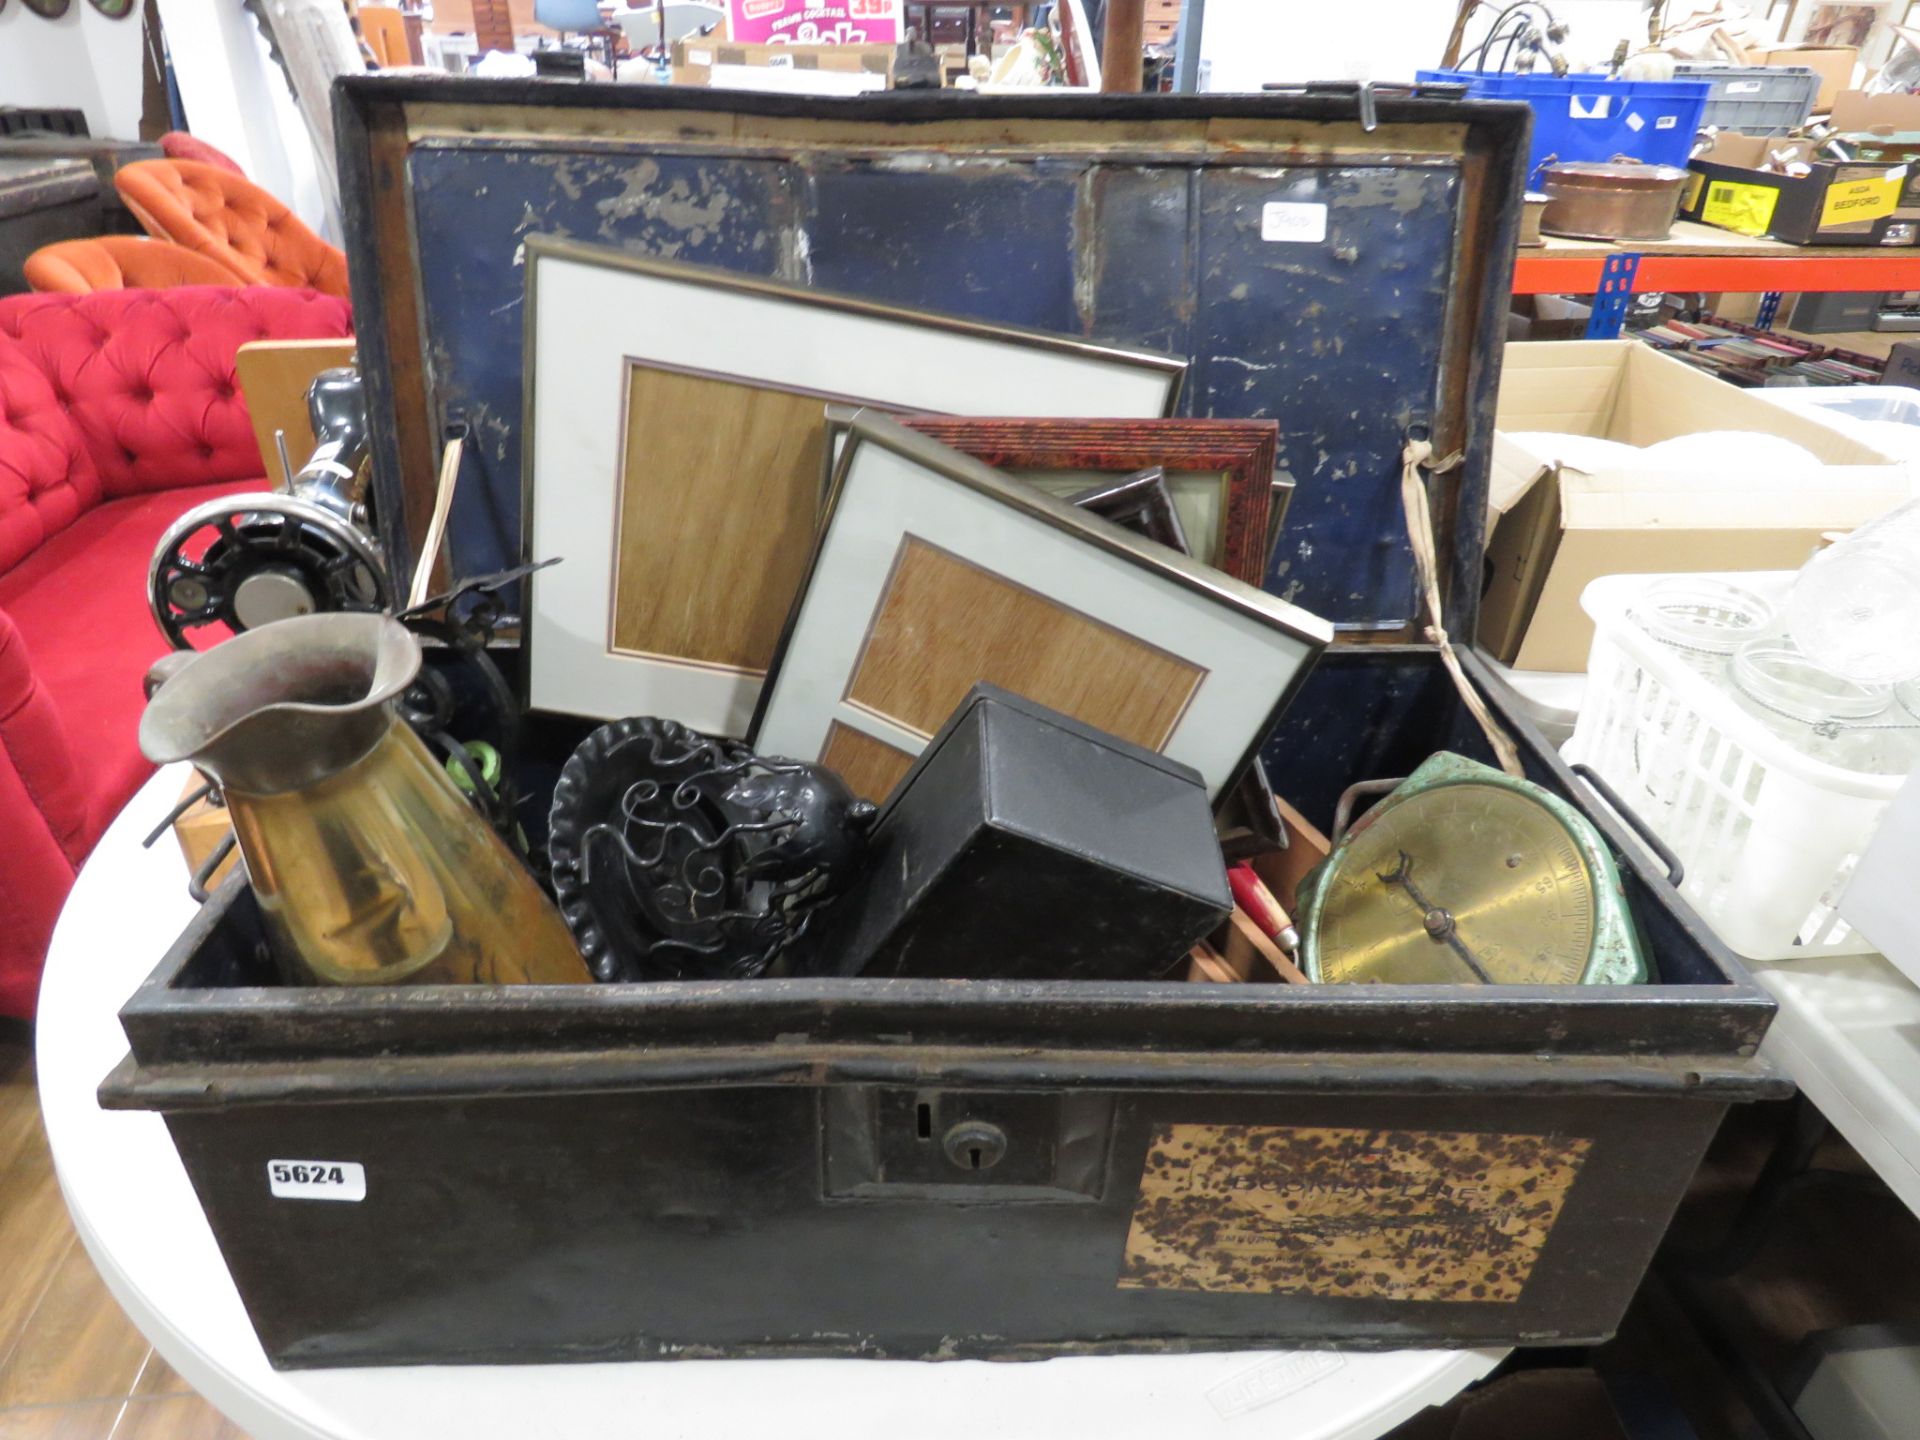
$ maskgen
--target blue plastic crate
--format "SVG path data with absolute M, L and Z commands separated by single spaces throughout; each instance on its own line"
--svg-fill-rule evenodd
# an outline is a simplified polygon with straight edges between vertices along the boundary
M 1713 87 L 1702 80 L 1626 81 L 1595 74 L 1575 74 L 1561 77 L 1461 70 L 1419 71 L 1420 82 L 1466 83 L 1473 98 L 1525 100 L 1535 112 L 1529 163 L 1530 179 L 1548 157 L 1564 161 L 1604 161 L 1621 154 L 1650 163 L 1685 167 Z

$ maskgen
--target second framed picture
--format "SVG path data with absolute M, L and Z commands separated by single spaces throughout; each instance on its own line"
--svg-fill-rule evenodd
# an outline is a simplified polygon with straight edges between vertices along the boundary
M 1086 506 L 1093 491 L 1111 491 L 1150 468 L 1161 472 L 1160 486 L 1172 502 L 1179 539 L 1173 547 L 1252 585 L 1263 585 L 1296 484 L 1290 474 L 1276 467 L 1279 427 L 1273 420 L 1163 417 L 1139 420 L 1038 417 L 981 418 L 923 414 L 900 417 L 904 423 L 1056 497 Z M 825 495 L 855 406 L 828 405 L 821 481 Z M 1162 527 L 1149 524 L 1129 527 L 1166 542 Z M 1098 513 L 1113 514 L 1111 505 L 1093 504 Z
M 976 682 L 986 681 L 1195 767 L 1215 799 L 1243 773 L 1333 632 L 1326 622 L 1254 587 L 1073 507 L 880 413 L 862 410 L 847 421 L 826 518 L 754 721 L 751 740 L 759 752 L 822 761 L 867 799 L 881 800 Z
M 1257 587 L 1264 581 L 1272 542 L 1270 510 L 1273 503 L 1278 426 L 1271 420 L 1161 418 L 1141 420 L 1057 418 L 982 418 L 918 415 L 902 420 L 909 427 L 1065 500 L 1103 481 L 1159 466 L 1193 557 Z
M 891 410 L 981 414 L 1164 416 L 1174 407 L 1186 363 L 1178 358 L 883 305 L 724 272 L 642 259 L 607 248 L 534 235 L 526 241 L 526 503 L 530 559 L 565 559 L 531 580 L 525 636 L 530 708 L 600 718 L 640 714 L 671 718 L 712 734 L 743 734 L 801 577 L 819 515 L 825 405 L 842 400 Z

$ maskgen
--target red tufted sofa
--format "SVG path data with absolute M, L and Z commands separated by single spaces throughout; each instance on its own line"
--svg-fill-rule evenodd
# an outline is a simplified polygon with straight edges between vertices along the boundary
M 147 562 L 160 533 L 189 506 L 217 494 L 268 487 L 233 363 L 240 343 L 262 338 L 339 338 L 352 333 L 347 303 L 307 290 L 265 287 L 181 287 L 164 290 L 14 296 L 0 301 L 0 1015 L 31 1016 L 47 941 L 76 869 L 106 826 L 151 771 L 135 747 L 142 675 L 165 644 L 147 611 Z

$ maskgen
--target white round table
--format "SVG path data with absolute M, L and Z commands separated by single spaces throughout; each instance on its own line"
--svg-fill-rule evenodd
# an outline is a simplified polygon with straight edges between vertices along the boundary
M 116 1011 L 192 915 L 184 862 L 170 836 L 146 852 L 138 844 L 181 793 L 186 776 L 177 766 L 159 773 L 119 816 L 78 878 L 53 940 L 40 999 L 37 1048 L 40 1095 L 54 1160 L 77 1231 L 116 1299 L 166 1360 L 213 1404 L 258 1440 L 413 1440 L 433 1436 L 614 1440 L 622 1436 L 849 1440 L 1100 1435 L 1120 1440 L 1212 1433 L 1216 1427 L 1309 1440 L 1370 1440 L 1484 1375 L 1503 1357 L 1500 1351 L 1292 1352 L 1073 1358 L 1014 1364 L 811 1359 L 275 1371 L 268 1366 L 160 1116 L 101 1111 L 95 1087 L 128 1051 Z

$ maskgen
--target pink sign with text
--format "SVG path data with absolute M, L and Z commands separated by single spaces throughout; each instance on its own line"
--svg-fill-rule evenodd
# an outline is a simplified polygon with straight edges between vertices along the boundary
M 730 39 L 741 43 L 852 44 L 897 44 L 903 37 L 901 0 L 727 0 Z

